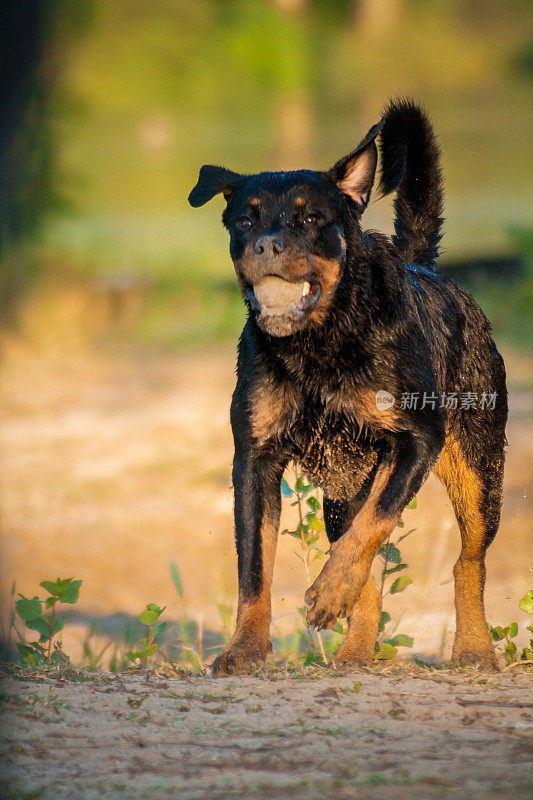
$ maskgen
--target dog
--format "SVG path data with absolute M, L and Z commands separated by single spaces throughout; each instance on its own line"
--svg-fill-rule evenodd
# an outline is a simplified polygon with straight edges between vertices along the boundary
M 498 529 L 502 496 L 507 398 L 504 362 L 494 343 L 490 323 L 470 294 L 436 271 L 443 220 L 443 198 L 439 148 L 428 115 L 410 99 L 392 101 L 355 150 L 324 172 L 304 170 L 243 175 L 218 166 L 203 165 L 188 202 L 198 208 L 220 192 L 227 201 L 222 220 L 230 235 L 230 253 L 249 314 L 238 344 L 237 382 L 230 409 L 234 441 L 233 482 L 239 593 L 236 630 L 229 644 L 213 663 L 214 675 L 249 673 L 261 666 L 270 650 L 271 586 L 281 506 L 280 483 L 287 464 L 293 459 L 323 492 L 324 525 L 331 545 L 327 562 L 305 596 L 308 624 L 317 628 L 332 628 L 340 616 L 348 618 L 348 629 L 336 660 L 360 666 L 372 660 L 381 609 L 380 596 L 370 574 L 373 559 L 396 525 L 403 510 L 433 470 L 446 487 L 460 528 L 462 549 L 454 569 L 457 626 L 451 659 L 461 665 L 479 663 L 483 669 L 498 669 L 484 613 L 485 553 Z M 361 217 L 369 202 L 378 160 L 378 143 L 381 158 L 380 195 L 396 192 L 394 236 L 362 230 Z

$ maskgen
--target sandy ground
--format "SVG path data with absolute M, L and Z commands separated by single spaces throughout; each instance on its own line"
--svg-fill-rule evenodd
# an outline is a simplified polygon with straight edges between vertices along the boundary
M 288 679 L 271 674 L 252 678 L 224 679 L 100 675 L 91 682 L 80 683 L 59 679 L 5 679 L 2 684 L 3 732 L 0 747 L 3 765 L 0 788 L 2 800 L 73 800 L 146 798 L 192 800 L 227 798 L 297 798 L 303 800 L 330 798 L 462 798 L 490 800 L 530 798 L 533 787 L 533 695 L 530 676 L 511 671 L 495 676 L 415 668 L 399 664 L 320 678 L 320 670 Z

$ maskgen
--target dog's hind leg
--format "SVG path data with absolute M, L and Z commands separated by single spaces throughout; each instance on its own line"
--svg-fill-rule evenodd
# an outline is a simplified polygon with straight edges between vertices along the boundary
M 465 439 L 460 442 L 452 435 L 448 436 L 440 459 L 435 469 L 436 474 L 446 486 L 459 525 L 462 543 L 461 554 L 454 567 L 456 620 L 456 632 L 451 659 L 461 665 L 480 663 L 483 668 L 497 670 L 497 661 L 486 623 L 483 597 L 486 571 L 485 566 L 485 554 L 498 529 L 502 494 L 504 432 L 500 436 L 492 438 L 488 448 L 484 450 L 482 459 L 464 455 L 469 443 Z M 476 450 L 480 452 L 478 443 Z
M 350 611 L 348 619 L 348 629 L 340 649 L 335 660 L 360 665 L 368 664 L 372 660 L 381 612 L 381 597 L 370 574 L 358 600 Z M 349 503 L 340 502 L 324 497 L 324 517 L 327 537 L 331 543 L 337 541 L 350 526 L 353 520 L 365 501 L 367 492 L 362 499 L 357 499 Z

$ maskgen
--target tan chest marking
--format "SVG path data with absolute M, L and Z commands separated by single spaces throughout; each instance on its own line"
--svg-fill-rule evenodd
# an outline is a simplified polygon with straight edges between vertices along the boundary
M 358 424 L 362 427 L 367 427 L 371 429 L 384 430 L 399 432 L 402 428 L 396 404 L 387 409 L 377 407 L 376 400 L 376 391 L 369 388 L 361 388 L 354 394 L 344 391 L 337 392 L 329 397 L 327 403 L 328 410 L 338 413 L 346 412 L 354 417 Z
M 371 428 L 379 428 L 396 432 L 401 430 L 401 426 L 398 414 L 397 402 L 389 408 L 384 409 L 377 406 L 376 401 L 376 391 L 369 388 L 358 391 L 357 398 L 357 408 L 361 416 L 361 422 Z

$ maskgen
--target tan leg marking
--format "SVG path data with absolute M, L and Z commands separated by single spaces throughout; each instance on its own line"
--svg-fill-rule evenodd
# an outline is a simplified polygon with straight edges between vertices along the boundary
M 239 594 L 236 628 L 230 642 L 213 664 L 213 675 L 248 674 L 261 666 L 271 648 L 270 639 L 271 605 L 271 585 L 277 544 L 278 528 L 269 521 L 264 521 L 261 532 L 262 564 L 262 589 L 257 598 L 248 599 Z
M 336 657 L 336 661 L 345 662 L 357 665 L 365 665 L 372 661 L 381 613 L 381 596 L 371 576 L 369 576 L 358 601 L 350 612 L 348 630 L 341 647 Z
M 252 434 L 257 443 L 261 447 L 271 440 L 276 440 L 296 414 L 298 409 L 296 404 L 294 392 L 288 392 L 283 385 L 275 382 L 270 376 L 264 375 L 259 380 L 251 395 L 250 405 Z
M 379 513 L 377 509 L 377 502 L 390 477 L 393 468 L 391 464 L 377 472 L 370 495 L 348 530 L 339 540 L 332 545 L 329 559 L 313 584 L 306 592 L 305 601 L 310 607 L 307 613 L 308 623 L 318 628 L 330 628 L 334 626 L 338 616 L 347 616 L 358 600 L 368 579 L 372 562 L 379 546 L 387 539 L 397 522 L 397 518 Z
M 481 509 L 482 487 L 480 479 L 467 464 L 456 440 L 448 436 L 441 457 L 434 471 L 446 487 L 458 520 L 462 541 L 462 548 L 460 556 L 454 567 L 455 588 L 456 632 L 451 659 L 463 665 L 479 663 L 486 669 L 498 669 L 493 645 L 488 632 L 485 616 L 483 597 L 485 579 L 484 544 L 486 533 L 485 521 Z

